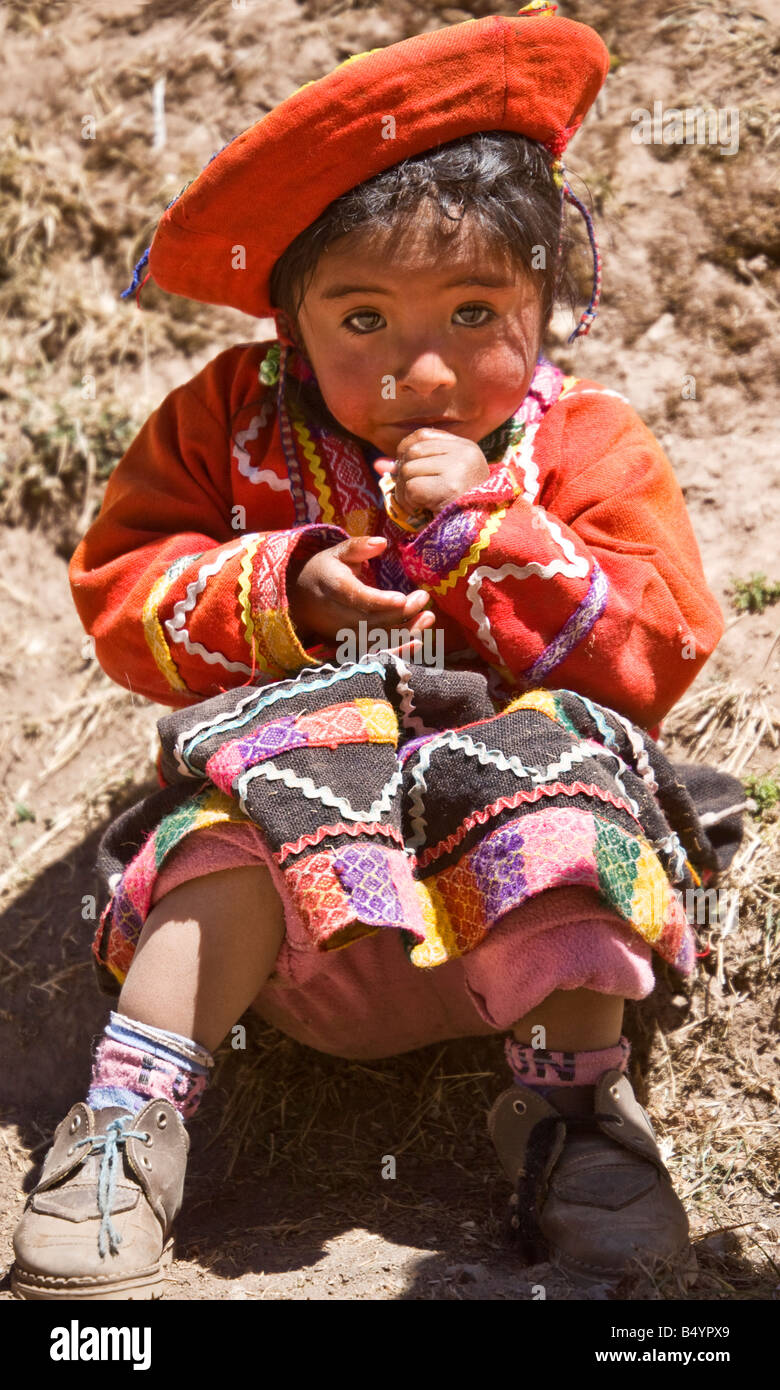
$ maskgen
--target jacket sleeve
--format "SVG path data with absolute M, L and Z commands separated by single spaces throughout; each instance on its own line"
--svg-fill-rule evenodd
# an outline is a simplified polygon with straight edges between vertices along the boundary
M 537 425 L 528 428 L 509 465 L 492 470 L 490 478 L 443 509 L 424 529 L 400 546 L 407 575 L 430 592 L 435 605 L 457 620 L 471 647 L 516 687 L 568 688 L 617 710 L 645 729 L 658 723 L 687 689 L 724 633 L 723 613 L 708 587 L 682 492 L 663 449 L 627 401 L 595 384 L 580 381 Z
M 347 534 L 338 526 L 312 525 L 247 533 L 233 527 L 242 511 L 232 506 L 229 427 L 201 399 L 202 392 L 190 382 L 172 391 L 147 420 L 109 479 L 99 514 L 73 553 L 68 569 L 72 595 L 83 626 L 93 638 L 97 660 L 110 679 L 152 700 L 180 708 L 250 679 L 254 654 L 256 669 L 277 680 L 305 665 L 317 664 L 299 643 L 289 618 L 285 575 L 291 556 L 301 545 L 312 551 L 334 545 Z

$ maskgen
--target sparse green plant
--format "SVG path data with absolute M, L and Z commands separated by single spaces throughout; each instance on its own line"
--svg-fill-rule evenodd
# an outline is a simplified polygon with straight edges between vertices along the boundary
M 732 579 L 732 605 L 740 612 L 762 613 L 766 607 L 775 604 L 780 598 L 780 582 L 768 581 L 764 573 L 754 573 L 746 580 Z
M 757 814 L 760 819 L 774 808 L 780 799 L 780 785 L 775 777 L 769 775 L 762 777 L 752 774 L 744 780 L 743 784 L 749 797 L 757 803 Z

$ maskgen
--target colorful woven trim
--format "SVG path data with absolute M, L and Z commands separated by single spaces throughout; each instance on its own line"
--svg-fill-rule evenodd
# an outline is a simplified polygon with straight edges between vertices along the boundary
M 172 689 L 188 693 L 192 693 L 180 674 L 174 661 L 158 615 L 161 603 L 180 574 L 185 571 L 190 564 L 200 559 L 203 552 L 179 557 L 157 580 L 150 591 L 143 608 L 143 628 L 145 639 L 157 666 Z
M 621 715 L 567 690 L 532 689 L 496 715 L 483 677 L 410 665 L 383 654 L 344 666 L 321 666 L 269 687 L 231 691 L 166 717 L 160 726 L 166 784 L 203 777 L 209 783 L 160 820 L 117 875 L 93 950 L 118 980 L 126 971 L 149 907 L 154 880 L 164 857 L 184 836 L 221 820 L 248 822 L 259 828 L 268 852 L 280 869 L 287 903 L 300 916 L 314 949 L 337 949 L 376 929 L 402 930 L 412 964 L 426 969 L 467 953 L 510 911 L 547 889 L 574 884 L 592 889 L 664 958 L 686 974 L 692 966 L 694 939 L 677 890 L 692 887 L 707 859 L 707 844 L 691 801 L 657 746 Z M 432 711 L 442 731 L 428 725 Z

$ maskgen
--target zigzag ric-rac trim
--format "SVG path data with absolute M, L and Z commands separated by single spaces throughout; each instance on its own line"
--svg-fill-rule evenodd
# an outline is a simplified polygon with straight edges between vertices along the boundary
M 261 669 L 270 673 L 272 668 L 262 651 L 258 651 L 258 635 L 256 631 L 251 609 L 251 586 L 254 557 L 260 545 L 265 539 L 265 535 L 259 534 L 248 545 L 241 563 L 238 590 L 238 595 L 241 611 L 244 636 L 250 648 L 254 650 L 256 665 Z
M 635 817 L 626 803 L 609 791 L 594 784 L 587 784 L 578 781 L 572 784 L 557 783 L 550 786 L 539 787 L 531 791 L 521 791 L 501 798 L 482 810 L 473 813 L 463 821 L 457 830 L 436 845 L 427 849 L 417 856 L 417 866 L 422 868 L 456 847 L 476 824 L 482 825 L 505 809 L 513 809 L 523 803 L 533 803 L 542 798 L 564 794 L 568 796 L 587 794 L 607 802 Z
M 247 536 L 231 549 L 222 549 L 213 562 L 203 565 L 198 572 L 197 579 L 190 582 L 187 586 L 185 598 L 177 601 L 174 606 L 172 619 L 166 620 L 165 627 L 173 642 L 183 645 L 190 655 L 197 655 L 210 665 L 218 664 L 230 671 L 236 671 L 252 676 L 251 668 L 241 662 L 229 660 L 223 652 L 208 650 L 201 642 L 191 640 L 186 624 L 187 614 L 194 610 L 200 596 L 206 588 L 208 579 L 221 572 L 224 565 L 249 546 L 255 537 Z
M 172 689 L 188 693 L 192 693 L 180 674 L 172 658 L 158 615 L 159 606 L 168 591 L 188 563 L 199 557 L 194 555 L 187 555 L 180 558 L 162 574 L 156 580 L 143 606 L 142 620 L 145 639 L 159 671 L 163 674 Z
M 463 577 L 476 561 L 480 554 L 485 548 L 507 514 L 507 507 L 498 509 L 490 516 L 466 555 L 461 560 L 456 568 L 449 572 L 443 581 L 432 589 L 432 593 L 442 594 L 455 585 L 459 578 Z
M 336 512 L 331 501 L 331 491 L 328 485 L 324 468 L 316 450 L 313 439 L 302 418 L 297 415 L 292 415 L 292 422 L 315 482 L 322 514 L 322 521 L 333 523 L 336 519 Z
M 322 677 L 305 680 L 303 671 L 288 680 L 277 682 L 268 690 L 259 694 L 254 690 L 247 694 L 237 694 L 236 705 L 185 731 L 178 736 L 172 752 L 180 772 L 186 776 L 194 775 L 203 776 L 188 760 L 199 744 L 219 733 L 223 735 L 250 722 L 261 712 L 279 701 L 296 698 L 303 686 L 308 690 L 320 690 L 348 679 L 358 671 L 375 672 L 383 676 L 385 667 L 369 656 L 356 663 L 347 663 L 337 666 L 326 664 L 321 666 Z
M 280 865 L 288 857 L 299 853 L 302 849 L 316 846 L 323 838 L 345 834 L 353 837 L 362 834 L 382 834 L 395 840 L 401 849 L 405 848 L 401 832 L 394 825 L 378 822 L 350 824 L 340 822 L 332 825 L 325 825 L 318 828 L 316 832 L 302 835 L 297 842 L 286 842 L 273 856 Z
M 345 817 L 354 821 L 367 822 L 391 809 L 394 796 L 402 783 L 403 771 L 399 768 L 384 786 L 381 793 L 366 810 L 355 811 L 347 800 L 336 795 L 332 788 L 327 785 L 317 786 L 310 777 L 298 777 L 290 768 L 280 769 L 272 763 L 252 767 L 237 780 L 236 787 L 242 811 L 250 815 L 246 803 L 246 796 L 249 782 L 259 777 L 272 781 L 281 781 L 289 788 L 299 789 L 306 798 L 319 800 L 323 805 L 336 808 Z

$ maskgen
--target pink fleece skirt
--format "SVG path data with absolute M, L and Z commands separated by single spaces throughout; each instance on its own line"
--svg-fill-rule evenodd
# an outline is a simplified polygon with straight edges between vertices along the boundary
M 554 991 L 582 988 L 632 999 L 645 998 L 654 988 L 651 948 L 625 920 L 609 909 L 594 889 L 572 886 L 552 889 L 532 897 L 497 923 L 479 945 L 465 955 L 424 971 L 408 961 L 399 933 L 379 930 L 337 950 L 319 951 L 294 913 L 287 912 L 285 936 L 273 972 L 252 1005 L 262 1018 L 287 1035 L 322 1052 L 354 1060 L 378 1059 L 449 1039 L 504 1033 Z M 269 864 L 259 829 L 252 824 L 219 824 L 187 837 L 168 854 L 155 880 L 151 905 L 183 882 L 222 869 Z

